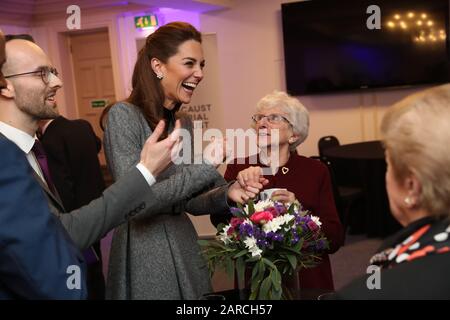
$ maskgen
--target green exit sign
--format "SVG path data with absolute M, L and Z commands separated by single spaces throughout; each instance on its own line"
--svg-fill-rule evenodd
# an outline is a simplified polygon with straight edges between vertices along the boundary
M 138 16 L 134 18 L 135 26 L 137 28 L 145 28 L 154 27 L 158 25 L 158 23 L 156 15 L 148 15 L 144 16 Z
M 91 107 L 94 108 L 102 108 L 107 107 L 105 106 L 109 103 L 107 99 L 98 99 L 96 100 L 91 100 Z

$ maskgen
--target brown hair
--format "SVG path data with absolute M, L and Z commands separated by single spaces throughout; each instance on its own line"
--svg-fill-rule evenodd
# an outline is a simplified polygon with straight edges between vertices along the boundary
M 160 81 L 156 76 L 151 67 L 151 59 L 156 58 L 166 64 L 168 59 L 177 53 L 180 45 L 186 41 L 193 40 L 200 42 L 202 41 L 200 32 L 191 25 L 184 22 L 172 22 L 161 27 L 147 37 L 145 46 L 140 51 L 134 69 L 132 79 L 132 91 L 126 101 L 136 106 L 140 109 L 149 125 L 152 131 L 160 120 L 165 118 L 165 112 L 163 105 L 165 98 L 164 92 Z M 180 104 L 175 107 L 174 111 L 178 111 Z

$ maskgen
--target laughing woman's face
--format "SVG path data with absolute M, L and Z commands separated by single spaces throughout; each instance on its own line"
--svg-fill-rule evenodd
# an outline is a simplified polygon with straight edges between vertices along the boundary
M 194 90 L 203 78 L 203 68 L 205 64 L 201 43 L 194 40 L 189 40 L 182 43 L 179 47 L 177 53 L 168 59 L 167 63 L 162 63 L 161 71 L 163 78 L 161 82 L 165 95 L 165 101 L 164 106 L 168 109 L 172 109 L 176 103 L 181 103 L 186 104 L 190 102 Z

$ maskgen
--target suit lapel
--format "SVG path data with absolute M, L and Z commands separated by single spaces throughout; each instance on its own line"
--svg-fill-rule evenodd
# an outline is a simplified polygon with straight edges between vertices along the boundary
M 47 196 L 61 212 L 66 212 L 63 205 L 58 193 L 56 189 L 56 194 L 53 194 L 48 187 L 42 180 L 38 174 L 32 169 L 33 174 L 35 178 L 37 181 L 45 191 L 47 195 Z M 8 138 L 3 135 L 0 131 L 0 139 L 6 139 Z
M 48 187 L 36 172 L 33 169 L 33 174 L 35 178 L 43 189 L 44 189 L 47 195 L 47 196 L 61 212 L 66 212 L 66 211 L 58 194 L 56 190 L 56 194 L 52 193 Z

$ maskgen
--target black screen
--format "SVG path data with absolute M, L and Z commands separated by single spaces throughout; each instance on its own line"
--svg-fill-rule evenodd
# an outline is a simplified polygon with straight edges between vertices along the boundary
M 348 90 L 395 87 L 450 82 L 448 40 L 447 34 L 449 9 L 447 0 L 312 0 L 285 4 L 282 5 L 282 17 L 287 91 L 293 94 L 308 94 Z M 367 14 L 367 8 L 371 5 L 377 5 L 380 9 L 380 29 L 369 29 L 366 23 L 369 18 L 371 28 L 376 21 L 371 19 L 373 12 Z

